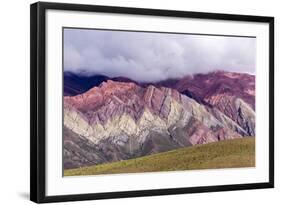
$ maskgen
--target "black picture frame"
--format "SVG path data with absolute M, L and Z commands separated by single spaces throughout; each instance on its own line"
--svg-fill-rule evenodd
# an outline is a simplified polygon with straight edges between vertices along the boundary
M 30 10 L 30 200 L 38 203 L 70 201 L 85 200 L 91 200 L 115 198 L 135 197 L 161 195 L 180 194 L 204 192 L 211 192 L 252 189 L 269 188 L 274 188 L 274 17 L 257 16 L 209 13 L 165 10 L 103 6 L 75 4 L 55 3 L 39 2 L 31 5 Z M 211 19 L 235 21 L 260 22 L 269 24 L 269 105 L 269 123 L 269 138 L 269 181 L 261 183 L 237 184 L 233 184 L 216 186 L 211 186 L 149 190 L 128 191 L 120 192 L 96 193 L 67 195 L 51 196 L 46 196 L 46 192 L 45 188 L 46 182 L 45 176 L 46 176 L 45 154 L 46 148 L 46 129 L 45 125 L 46 103 L 46 85 L 45 76 L 46 70 L 45 65 L 46 61 L 45 57 L 46 17 L 46 11 L 49 9 L 58 10 L 77 11 L 126 14 L 132 15 L 161 16 L 202 19 Z

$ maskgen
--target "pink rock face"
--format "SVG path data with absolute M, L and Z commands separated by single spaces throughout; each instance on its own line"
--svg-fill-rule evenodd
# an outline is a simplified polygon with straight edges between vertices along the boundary
M 186 134 L 190 137 L 189 140 L 192 145 L 200 144 L 204 144 L 208 143 L 213 142 L 230 139 L 237 138 L 241 138 L 242 136 L 235 132 L 227 128 L 223 127 L 220 128 L 216 130 L 215 131 L 210 129 L 203 124 L 198 121 L 195 121 L 188 129 Z
M 86 93 L 72 97 L 67 97 L 69 96 L 64 97 L 64 103 L 72 105 L 72 106 L 81 111 L 93 110 L 101 106 L 104 100 L 104 96 L 100 88 L 96 87 Z
M 103 82 L 99 87 L 95 87 L 91 89 L 85 93 L 75 96 L 71 97 L 66 96 L 64 99 L 65 106 L 70 105 L 72 106 L 80 112 L 88 116 L 89 120 L 93 123 L 99 122 L 104 123 L 109 119 L 115 116 L 119 116 L 124 113 L 128 114 L 136 120 L 140 118 L 143 112 L 145 107 L 149 109 L 153 114 L 160 115 L 164 118 L 167 118 L 169 111 L 169 103 L 167 96 L 171 97 L 178 101 L 180 100 L 180 94 L 175 90 L 168 88 L 157 88 L 152 85 L 146 88 L 141 87 L 131 82 L 128 83 L 124 82 L 117 82 L 110 80 L 106 81 L 108 82 Z
M 104 103 L 111 99 L 116 101 L 120 101 L 122 104 L 122 99 L 120 99 L 116 96 L 125 95 L 129 94 L 130 92 L 134 92 L 134 89 L 136 89 L 136 85 L 133 83 L 124 83 L 116 82 L 109 80 L 107 82 L 103 82 L 99 87 L 95 87 L 91 89 L 85 93 L 75 96 L 71 97 L 64 97 L 65 104 L 66 103 L 68 103 L 72 105 L 82 112 L 84 111 L 95 110 L 99 108 L 104 105 Z M 126 98 L 124 99 L 123 97 L 123 100 L 126 100 Z M 111 96 L 115 96 L 115 99 L 114 97 Z
M 193 131 L 191 134 L 189 129 L 187 132 L 187 135 L 190 136 L 189 140 L 193 145 L 200 144 L 205 144 L 212 141 L 218 141 L 213 132 L 205 126 L 200 123 L 198 121 L 194 123 L 192 129 L 193 127 Z
M 247 103 L 255 110 L 255 76 L 243 73 L 237 73 L 221 71 L 205 74 L 197 74 L 192 77 L 188 76 L 179 80 L 174 87 L 176 89 L 180 92 L 185 92 L 183 91 L 188 90 L 212 105 L 216 106 L 224 96 L 233 96 L 237 98 L 241 98 L 243 100 Z
M 195 100 L 201 104 L 205 104 L 213 106 L 219 110 L 247 131 L 249 136 L 255 135 L 254 128 L 254 122 L 247 123 L 243 116 L 239 115 L 244 112 L 243 111 L 239 113 L 236 103 L 237 99 L 241 99 L 250 106 L 253 111 L 255 110 L 255 76 L 243 73 L 237 73 L 220 71 L 204 74 L 199 74 L 192 76 L 187 76 L 179 80 L 173 87 L 183 94 L 189 93 Z M 248 124 L 252 124 L 249 128 Z
M 136 84 L 132 83 L 117 82 L 110 80 L 106 81 L 108 82 L 103 82 L 100 87 L 101 92 L 103 93 L 105 97 L 116 94 L 123 94 L 127 92 L 129 92 L 136 88 Z

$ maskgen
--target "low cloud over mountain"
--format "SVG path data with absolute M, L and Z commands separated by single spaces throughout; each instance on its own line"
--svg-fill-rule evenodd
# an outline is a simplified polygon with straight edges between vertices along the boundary
M 232 37 L 197 35 L 168 34 L 137 32 L 104 31 L 100 30 L 73 29 L 64 29 L 64 70 L 88 75 L 99 74 L 114 77 L 123 76 L 136 81 L 147 82 L 160 81 L 169 78 L 176 78 L 197 73 L 207 73 L 216 70 L 221 70 L 241 72 L 255 74 L 255 59 L 256 39 L 244 37 Z

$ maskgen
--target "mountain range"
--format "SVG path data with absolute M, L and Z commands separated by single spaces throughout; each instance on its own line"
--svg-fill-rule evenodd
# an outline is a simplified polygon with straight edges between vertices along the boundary
M 210 73 L 187 76 L 176 79 L 168 79 L 164 81 L 149 83 L 139 82 L 123 77 L 111 78 L 107 76 L 100 75 L 84 76 L 68 72 L 64 73 L 64 169 L 81 167 L 129 159 L 189 146 L 219 141 L 227 139 L 242 138 L 248 136 L 255 136 L 255 76 L 250 74 L 219 71 Z

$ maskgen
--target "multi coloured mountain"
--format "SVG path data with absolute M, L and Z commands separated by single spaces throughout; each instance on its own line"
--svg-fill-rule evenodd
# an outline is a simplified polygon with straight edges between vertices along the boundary
M 164 81 L 152 83 L 136 82 L 125 77 L 111 78 L 104 76 L 82 76 L 71 73 L 65 73 L 64 80 L 64 169 L 75 168 L 135 158 L 152 154 L 195 145 L 248 136 L 255 136 L 255 76 L 247 74 L 218 71 L 212 73 L 189 76 L 179 79 L 171 79 Z

